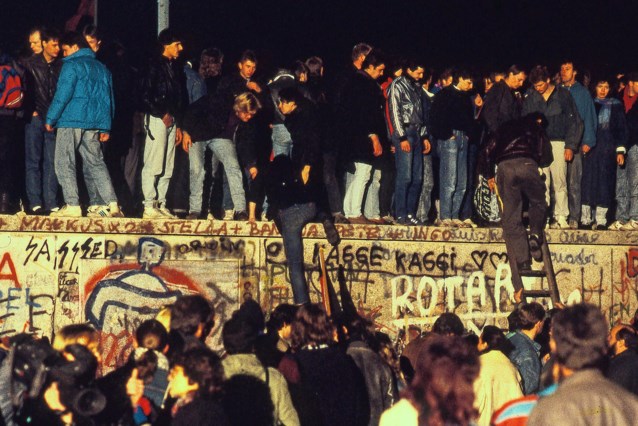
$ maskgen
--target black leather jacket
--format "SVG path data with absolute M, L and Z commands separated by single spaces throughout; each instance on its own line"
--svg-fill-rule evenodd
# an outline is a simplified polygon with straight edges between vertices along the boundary
M 519 94 L 511 89 L 503 80 L 496 82 L 492 88 L 485 96 L 484 104 L 481 112 L 481 116 L 486 124 L 488 132 L 491 133 L 497 132 L 501 125 L 511 120 L 520 118 L 521 113 L 522 101 Z
M 545 132 L 543 124 L 547 122 L 541 113 L 533 113 L 517 120 L 512 120 L 503 124 L 497 133 L 493 134 L 483 149 L 479 164 L 479 173 L 488 178 L 494 177 L 494 166 L 502 161 L 515 158 L 530 158 L 537 162 L 540 167 L 547 167 L 552 163 L 553 159 L 550 141 Z
M 185 78 L 182 67 L 174 61 L 170 61 L 162 55 L 160 58 L 155 59 L 150 62 L 146 73 L 142 81 L 142 104 L 143 112 L 148 113 L 155 117 L 161 118 L 167 113 L 173 116 L 179 123 L 182 117 L 183 111 L 188 104 L 187 97 L 187 92 L 185 86 Z
M 364 376 L 370 404 L 370 417 L 369 426 L 378 425 L 382 413 L 393 405 L 399 399 L 392 371 L 384 362 L 378 354 L 369 348 L 367 344 L 361 341 L 353 341 L 348 346 L 347 353 L 353 360 Z
M 25 110 L 30 118 L 35 110 L 42 119 L 45 119 L 49 107 L 55 93 L 58 79 L 62 65 L 61 60 L 55 59 L 51 63 L 47 63 L 42 53 L 30 57 L 24 61 L 24 66 L 26 70 L 26 103 Z

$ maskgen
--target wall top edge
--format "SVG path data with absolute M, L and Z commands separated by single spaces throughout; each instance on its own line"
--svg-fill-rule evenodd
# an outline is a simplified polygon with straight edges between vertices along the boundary
M 0 233 L 109 234 L 218 236 L 249 237 L 281 237 L 273 222 L 258 222 L 254 223 L 235 221 L 170 219 L 164 220 L 148 220 L 133 218 L 55 218 L 40 216 L 28 216 L 27 215 L 0 215 Z M 343 240 L 362 240 L 463 243 L 503 243 L 502 228 L 448 228 L 429 226 L 409 226 L 366 224 L 367 225 L 337 224 L 336 227 Z M 546 234 L 550 244 L 599 245 L 638 245 L 638 232 L 571 230 L 547 230 Z M 313 239 L 324 239 L 325 235 L 321 223 L 311 223 L 304 228 L 303 237 Z

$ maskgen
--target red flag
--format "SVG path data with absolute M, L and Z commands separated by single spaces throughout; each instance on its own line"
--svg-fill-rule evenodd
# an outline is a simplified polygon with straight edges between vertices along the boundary
M 320 280 L 322 300 L 325 310 L 328 316 L 332 315 L 331 314 L 331 307 L 329 294 L 327 273 L 326 272 L 326 267 L 325 260 L 324 249 L 322 246 L 319 250 L 320 276 Z

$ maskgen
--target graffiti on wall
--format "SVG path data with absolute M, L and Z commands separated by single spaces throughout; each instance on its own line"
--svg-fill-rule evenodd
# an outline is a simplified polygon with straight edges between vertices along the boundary
M 429 328 L 441 312 L 454 312 L 464 320 L 468 328 L 478 333 L 486 323 L 507 327 L 506 317 L 514 307 L 511 273 L 504 244 L 454 244 L 442 242 L 437 244 L 409 244 L 390 241 L 376 241 L 346 240 L 338 247 L 325 247 L 327 271 L 332 281 L 336 283 L 338 266 L 343 265 L 348 288 L 363 314 L 373 320 L 378 327 L 392 333 L 411 324 L 419 324 Z M 612 292 L 606 284 L 612 272 L 608 265 L 615 249 L 608 247 L 566 245 L 557 247 L 552 256 L 563 302 L 574 303 L 584 300 L 604 308 L 608 306 Z M 266 292 L 270 295 L 268 307 L 280 302 L 289 302 L 291 295 L 280 291 L 289 280 L 282 246 L 280 240 L 268 239 L 265 243 Z M 306 274 L 312 297 L 316 300 L 320 298 L 318 251 L 323 242 L 314 242 L 305 246 Z M 547 283 L 535 278 L 524 278 L 524 286 L 530 289 L 546 288 Z M 469 240 L 483 239 L 483 234 L 469 231 L 454 237 Z M 551 300 L 538 300 L 547 307 L 551 307 Z M 443 241 L 452 237 L 447 234 L 439 234 Z M 615 320 L 617 316 L 610 312 L 609 317 Z
M 15 220 L 21 232 L 3 232 L 0 236 L 0 335 L 5 336 L 25 331 L 51 337 L 57 328 L 73 322 L 88 321 L 102 332 L 103 357 L 111 367 L 120 363 L 132 344 L 132 333 L 137 325 L 183 294 L 200 293 L 214 302 L 218 316 L 216 323 L 218 328 L 243 299 L 254 298 L 267 310 L 292 301 L 289 273 L 281 239 L 273 223 L 244 223 L 176 220 L 157 223 L 137 220 L 112 221 L 101 219 L 82 220 L 27 217 Z M 361 314 L 373 320 L 378 328 L 392 334 L 413 323 L 428 328 L 442 312 L 456 312 L 471 330 L 478 331 L 486 324 L 506 325 L 506 318 L 513 306 L 511 272 L 499 229 L 443 229 L 428 227 L 393 227 L 338 225 L 343 241 L 338 247 L 330 247 L 324 239 L 320 225 L 309 225 L 304 231 L 304 252 L 307 280 L 313 301 L 320 300 L 319 248 L 324 247 L 327 273 L 335 284 L 339 267 L 343 267 L 345 284 Z M 550 231 L 548 235 L 562 300 L 567 303 L 586 301 L 601 307 L 611 322 L 629 321 L 638 307 L 638 235 L 624 235 L 624 245 L 617 244 L 606 233 Z M 533 278 L 523 282 L 529 288 L 546 285 Z M 210 342 L 212 346 L 220 347 L 217 327 Z
M 25 238 L 20 236 L 3 234 L 0 237 L 0 336 L 5 336 L 23 332 L 44 336 L 49 336 L 53 329 L 53 315 L 55 307 L 55 294 L 53 290 L 54 270 L 54 254 L 46 249 L 41 253 L 37 253 L 34 257 L 29 251 L 28 245 L 33 241 L 34 237 Z M 52 239 L 40 238 L 44 245 Z
M 207 343 L 214 348 L 221 348 L 219 325 L 223 323 L 239 305 L 239 268 L 237 260 L 206 262 L 194 260 L 189 262 L 166 260 L 167 246 L 164 241 L 151 237 L 141 237 L 138 242 L 135 262 L 117 262 L 107 259 L 100 261 L 83 261 L 82 266 L 80 296 L 82 303 L 82 318 L 100 330 L 104 367 L 108 370 L 125 361 L 132 348 L 135 330 L 145 320 L 155 318 L 161 309 L 174 303 L 180 295 L 193 294 L 201 294 L 212 302 L 215 309 L 217 326 L 210 335 Z

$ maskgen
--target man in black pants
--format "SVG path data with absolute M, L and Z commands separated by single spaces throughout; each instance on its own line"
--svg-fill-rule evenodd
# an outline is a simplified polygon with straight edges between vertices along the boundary
M 502 200 L 502 228 L 510 264 L 516 263 L 518 271 L 530 269 L 530 251 L 535 260 L 541 260 L 540 246 L 542 242 L 547 206 L 545 199 L 545 185 L 539 168 L 548 166 L 553 161 L 550 143 L 544 130 L 545 117 L 538 113 L 532 113 L 518 120 L 513 120 L 503 124 L 497 133 L 493 135 L 483 151 L 482 174 L 489 179 L 490 188 L 494 191 L 494 166 L 498 164 L 497 182 L 499 194 Z M 529 244 L 527 233 L 522 221 L 523 197 L 529 200 L 529 219 L 530 229 Z M 513 273 L 512 280 L 515 290 L 515 298 L 518 303 L 522 295 L 522 281 L 519 274 Z
M 291 136 L 292 142 L 292 149 L 290 157 L 284 154 L 276 156 L 270 166 L 266 180 L 266 189 L 269 202 L 270 216 L 274 218 L 275 223 L 282 236 L 295 304 L 310 303 L 310 296 L 304 273 L 304 264 L 302 230 L 306 224 L 316 219 L 322 222 L 326 236 L 331 245 L 339 244 L 340 238 L 328 214 L 316 205 L 325 191 L 320 176 L 321 169 L 318 165 L 320 155 L 319 118 L 316 106 L 302 95 L 295 87 L 280 90 L 278 108 L 285 118 L 285 125 Z

